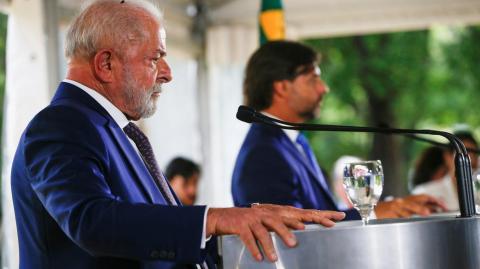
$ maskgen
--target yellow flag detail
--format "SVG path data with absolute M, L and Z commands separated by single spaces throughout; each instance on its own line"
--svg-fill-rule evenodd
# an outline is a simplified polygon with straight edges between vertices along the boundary
M 270 10 L 260 13 L 260 24 L 266 36 L 267 40 L 280 40 L 285 39 L 285 33 L 284 14 L 282 10 Z

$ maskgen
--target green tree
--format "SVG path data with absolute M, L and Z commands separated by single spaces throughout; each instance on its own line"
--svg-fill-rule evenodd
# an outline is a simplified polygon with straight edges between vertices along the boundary
M 479 76 L 480 68 L 480 49 L 479 45 L 480 39 L 480 26 L 448 29 L 452 38 L 443 41 L 439 46 L 441 57 L 438 57 L 435 72 L 432 76 L 432 83 L 446 96 L 442 99 L 436 101 L 440 104 L 434 107 L 430 107 L 431 114 L 441 116 L 437 119 L 443 123 L 447 123 L 456 118 L 476 126 L 480 125 L 480 118 L 476 112 L 480 95 L 480 80 Z M 450 111 L 450 107 L 458 109 Z
M 348 121 L 357 125 L 366 124 L 372 126 L 392 126 L 411 127 L 415 125 L 415 118 L 404 113 L 413 114 L 415 110 L 406 110 L 403 103 L 399 102 L 406 92 L 413 93 L 419 88 L 425 88 L 429 60 L 428 45 L 428 32 L 424 31 L 387 34 L 382 34 L 363 36 L 357 36 L 324 40 L 310 40 L 309 43 L 322 53 L 323 76 L 332 89 L 331 95 L 356 115 Z M 401 140 L 396 136 L 374 134 L 366 136 L 372 139 L 369 144 L 364 138 L 362 146 L 369 145 L 370 150 L 364 157 L 372 159 L 381 159 L 384 165 L 385 177 L 385 186 L 384 193 L 398 195 L 405 192 L 404 176 L 405 177 L 403 161 L 404 149 L 401 144 Z M 327 101 L 325 106 L 330 106 Z M 320 155 L 324 150 L 319 150 Z M 311 134 L 315 136 L 320 134 Z M 365 151 L 361 151 L 364 155 Z
M 319 51 L 322 56 L 321 66 L 323 78 L 331 88 L 331 92 L 326 96 L 320 116 L 316 121 L 322 123 L 377 126 L 386 124 L 393 127 L 446 129 L 458 122 L 465 122 L 475 127 L 480 124 L 480 119 L 474 111 L 480 98 L 480 78 L 478 74 L 480 67 L 480 26 L 465 28 L 441 28 L 433 30 L 324 39 L 314 39 L 304 41 Z M 355 155 L 364 158 L 383 160 L 385 171 L 385 194 L 401 195 L 406 193 L 407 173 L 414 157 L 424 145 L 402 137 L 365 134 L 310 133 L 309 136 L 319 160 L 325 169 L 331 168 L 334 160 L 343 155 Z

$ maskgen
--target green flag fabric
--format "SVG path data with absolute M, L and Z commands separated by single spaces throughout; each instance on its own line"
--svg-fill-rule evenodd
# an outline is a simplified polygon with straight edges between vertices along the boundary
M 261 11 L 259 17 L 260 45 L 272 40 L 280 40 L 285 39 L 285 29 L 284 16 L 282 4 L 282 0 L 262 0 L 261 5 Z

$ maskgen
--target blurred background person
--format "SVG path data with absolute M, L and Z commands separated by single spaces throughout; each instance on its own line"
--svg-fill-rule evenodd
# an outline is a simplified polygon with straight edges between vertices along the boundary
M 462 130 L 454 132 L 454 135 L 461 139 L 468 151 L 469 148 L 469 155 L 471 162 L 473 172 L 474 171 L 479 168 L 478 167 L 478 143 L 472 132 L 468 129 L 464 130 Z M 451 160 L 451 166 L 453 167 L 454 165 L 453 160 Z
M 177 195 L 179 199 L 183 205 L 190 206 L 194 204 L 196 200 L 198 187 L 198 183 L 200 178 L 200 166 L 191 160 L 181 157 L 173 158 L 167 166 L 165 174 L 171 186 Z
M 447 171 L 441 179 L 429 181 L 416 186 L 411 193 L 415 194 L 429 194 L 443 201 L 449 211 L 459 211 L 457 184 L 455 174 L 454 155 L 454 151 L 451 147 L 443 151 L 443 158 L 444 164 L 447 169 Z M 464 129 L 454 132 L 454 135 L 461 139 L 467 149 L 469 149 L 469 155 L 472 166 L 472 171 L 475 171 L 478 167 L 478 153 L 477 155 L 478 143 L 469 129 Z
M 445 162 L 445 158 L 444 153 L 448 149 L 437 146 L 430 146 L 423 150 L 418 158 L 415 162 L 414 168 L 409 181 L 409 189 L 412 190 L 416 187 L 425 183 L 436 180 L 440 180 L 445 177 L 448 173 L 448 168 Z

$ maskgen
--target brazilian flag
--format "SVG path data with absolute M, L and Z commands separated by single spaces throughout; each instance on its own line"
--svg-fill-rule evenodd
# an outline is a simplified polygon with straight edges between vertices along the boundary
M 285 38 L 285 29 L 284 16 L 282 4 L 282 0 L 262 0 L 261 5 L 261 11 L 259 16 L 259 20 L 260 44 L 263 44 L 269 41 L 274 40 L 281 40 Z

